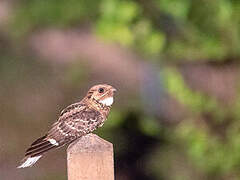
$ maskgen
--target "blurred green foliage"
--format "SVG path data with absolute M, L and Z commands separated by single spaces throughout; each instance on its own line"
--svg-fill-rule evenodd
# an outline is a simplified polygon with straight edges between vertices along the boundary
M 227 62 L 233 58 L 238 61 L 240 54 L 240 1 L 233 0 L 116 0 L 37 0 L 20 0 L 12 17 L 9 30 L 13 38 L 25 37 L 37 30 L 51 27 L 64 28 L 74 28 L 84 25 L 90 26 L 92 31 L 104 41 L 118 43 L 124 47 L 129 48 L 143 56 L 156 62 L 160 67 L 162 62 L 172 64 L 176 62 L 201 61 Z M 191 89 L 184 80 L 183 76 L 178 70 L 177 66 L 167 66 L 160 74 L 164 74 L 164 84 L 166 92 L 187 109 L 187 115 L 173 127 L 166 127 L 159 122 L 157 118 L 143 113 L 140 100 L 137 102 L 129 100 L 130 104 L 135 104 L 138 117 L 130 117 L 135 120 L 128 123 L 129 109 L 121 110 L 114 109 L 111 113 L 109 119 L 115 119 L 106 123 L 103 129 L 98 129 L 98 134 L 117 144 L 116 153 L 120 156 L 129 150 L 126 144 L 135 144 L 129 138 L 122 129 L 129 129 L 137 134 L 159 142 L 144 159 L 147 163 L 145 170 L 152 173 L 154 177 L 173 180 L 188 179 L 239 179 L 240 161 L 240 112 L 240 91 L 234 103 L 230 105 L 219 102 L 217 98 L 196 90 Z M 15 65 L 12 61 L 18 58 L 1 56 L 0 71 L 2 76 L 6 77 L 6 81 L 16 81 L 21 73 L 21 68 L 27 68 L 19 62 L 31 63 L 20 60 Z M 87 70 L 79 71 L 79 66 L 85 66 L 81 64 L 72 64 L 64 75 L 63 81 L 73 86 L 78 82 L 88 78 Z M 31 75 L 24 77 L 31 79 Z M 8 71 L 11 67 L 12 72 Z M 13 59 L 8 61 L 4 59 Z M 35 67 L 39 67 L 38 63 Z
M 239 25 L 240 21 L 240 1 L 218 0 L 211 1 L 205 0 L 185 0 L 181 1 L 177 0 L 152 0 L 147 3 L 141 0 L 130 1 L 124 0 L 101 0 L 97 1 L 71 0 L 70 1 L 58 0 L 46 1 L 48 0 L 36 1 L 38 0 L 29 1 L 25 0 L 20 4 L 12 23 L 14 28 L 11 29 L 15 35 L 22 35 L 38 27 L 49 26 L 55 26 L 66 27 L 78 25 L 80 23 L 90 22 L 95 28 L 96 33 L 108 40 L 114 41 L 126 46 L 133 48 L 146 55 L 156 57 L 161 55 L 174 60 L 183 59 L 187 60 L 202 59 L 224 60 L 227 57 L 234 57 L 239 55 L 240 49 Z M 167 33 L 157 26 L 152 17 L 159 17 L 163 16 L 169 19 L 169 24 L 164 24 L 167 26 L 172 23 L 176 23 L 176 29 L 171 29 L 177 33 L 170 36 L 176 37 L 174 38 L 169 37 Z M 155 7 L 151 12 L 146 13 L 144 10 L 149 5 Z
M 186 149 L 187 155 L 196 166 L 208 174 L 211 178 L 223 176 L 227 176 L 232 173 L 238 176 L 237 172 L 240 164 L 239 143 L 239 121 L 238 123 L 239 116 L 234 116 L 234 114 L 239 112 L 239 103 L 236 104 L 229 108 L 225 107 L 221 107 L 217 101 L 211 97 L 204 95 L 199 92 L 194 92 L 188 88 L 184 82 L 180 73 L 175 69 L 169 67 L 166 71 L 167 80 L 166 85 L 170 93 L 188 108 L 190 108 L 192 113 L 198 113 L 194 115 L 196 119 L 187 119 L 180 124 L 176 129 L 176 136 Z M 203 120 L 200 115 L 210 113 L 213 119 L 213 127 Z M 228 121 L 228 118 L 234 118 L 229 126 L 223 122 Z M 220 135 L 217 129 L 218 129 L 223 128 L 223 129 Z
M 39 27 L 46 26 L 52 26 L 65 27 L 73 25 L 81 20 L 87 22 L 90 20 L 95 19 L 98 13 L 99 1 L 90 0 L 86 1 L 82 0 L 71 0 L 67 1 L 63 0 L 54 0 L 50 1 L 46 0 L 40 1 L 35 0 L 31 1 L 25 0 L 18 6 L 20 6 L 16 12 L 12 22 L 12 26 L 11 30 L 15 36 L 20 36 L 25 35 L 30 31 Z

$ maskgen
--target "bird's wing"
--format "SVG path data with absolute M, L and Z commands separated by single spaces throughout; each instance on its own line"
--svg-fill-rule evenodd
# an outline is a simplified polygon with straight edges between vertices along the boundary
M 91 108 L 84 104 L 76 104 L 78 103 L 71 105 L 62 111 L 58 121 L 53 125 L 52 129 L 48 132 L 47 137 L 49 139 L 54 139 L 59 145 L 63 145 L 71 142 L 77 138 L 82 136 L 93 131 L 99 126 L 101 125 L 103 121 L 103 117 L 100 112 L 97 111 Z

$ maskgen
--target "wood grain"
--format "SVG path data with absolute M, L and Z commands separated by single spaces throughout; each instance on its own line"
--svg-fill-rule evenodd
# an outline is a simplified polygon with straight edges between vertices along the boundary
M 113 147 L 112 143 L 106 141 L 98 136 L 94 134 L 89 134 L 84 136 L 71 144 L 70 145 L 67 150 L 67 154 L 68 176 L 68 180 L 114 180 L 114 170 L 113 151 Z

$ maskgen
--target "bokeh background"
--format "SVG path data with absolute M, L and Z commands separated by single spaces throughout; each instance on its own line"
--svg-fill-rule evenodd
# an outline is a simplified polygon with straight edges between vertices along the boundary
M 67 180 L 66 155 L 66 148 L 50 152 L 32 168 L 24 169 L 16 169 L 26 149 L 31 142 L 48 130 L 51 124 L 56 121 L 59 113 L 66 106 L 81 99 L 92 85 L 100 83 L 109 83 L 118 89 L 114 105 L 108 120 L 103 127 L 95 133 L 114 144 L 115 158 L 115 172 L 117 180 L 234 180 L 240 179 L 240 70 L 240 1 L 234 0 L 86 0 L 0 0 L 0 7 L 0 180 Z

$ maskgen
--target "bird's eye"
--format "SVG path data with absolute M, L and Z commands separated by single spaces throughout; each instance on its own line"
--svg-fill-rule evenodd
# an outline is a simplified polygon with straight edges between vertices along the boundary
M 103 93 L 104 91 L 104 89 L 103 88 L 99 88 L 98 91 L 99 93 Z

